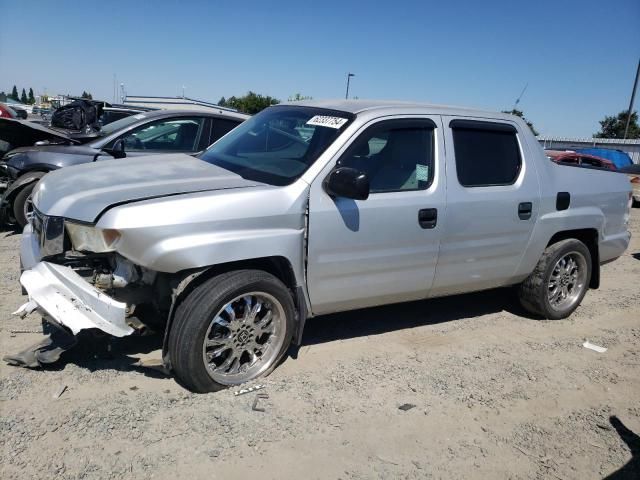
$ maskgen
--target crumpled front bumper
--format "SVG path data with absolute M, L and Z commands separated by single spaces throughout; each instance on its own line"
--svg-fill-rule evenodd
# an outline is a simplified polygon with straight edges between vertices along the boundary
M 22 270 L 28 270 L 34 267 L 40 261 L 41 255 L 40 247 L 38 239 L 33 230 L 33 226 L 29 223 L 24 228 L 20 243 L 20 264 Z
M 133 333 L 134 329 L 126 323 L 126 304 L 113 299 L 91 285 L 70 268 L 42 261 L 23 272 L 20 281 L 29 294 L 29 302 L 20 307 L 15 313 L 23 316 L 37 309 L 42 311 L 54 321 L 70 329 L 73 334 L 77 334 L 80 330 L 96 328 L 117 337 L 122 337 Z

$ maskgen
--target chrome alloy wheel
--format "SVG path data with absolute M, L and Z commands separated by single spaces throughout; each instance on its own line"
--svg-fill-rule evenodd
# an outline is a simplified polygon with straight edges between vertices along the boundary
M 23 208 L 24 217 L 29 223 L 33 214 L 33 194 L 29 194 L 29 195 L 25 201 Z
M 250 292 L 236 297 L 221 308 L 215 316 L 207 330 L 203 344 L 203 359 L 208 373 L 213 380 L 221 384 L 231 385 L 243 383 L 257 377 L 275 362 L 285 339 L 286 320 L 283 306 L 271 295 L 264 292 Z
M 564 310 L 571 307 L 579 300 L 582 293 L 586 287 L 587 271 L 587 264 L 586 260 L 582 254 L 574 251 L 567 254 L 560 258 L 555 265 L 551 273 L 548 284 L 548 297 L 549 303 L 554 310 Z

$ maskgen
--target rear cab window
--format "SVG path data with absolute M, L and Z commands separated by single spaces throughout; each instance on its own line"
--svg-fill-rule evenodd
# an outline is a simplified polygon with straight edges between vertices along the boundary
M 465 187 L 479 187 L 512 185 L 516 181 L 522 167 L 522 159 L 516 129 L 511 124 L 473 120 L 452 120 L 449 125 L 452 130 L 457 177 L 460 184 Z

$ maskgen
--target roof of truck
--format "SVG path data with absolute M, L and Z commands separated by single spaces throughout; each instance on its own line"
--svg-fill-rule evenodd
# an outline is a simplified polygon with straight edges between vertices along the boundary
M 416 110 L 423 110 L 427 113 L 448 115 L 471 116 L 477 116 L 495 118 L 512 118 L 512 115 L 499 112 L 495 112 L 456 106 L 452 106 L 393 100 L 358 100 L 331 99 L 327 100 L 308 100 L 289 102 L 284 103 L 284 105 L 296 105 L 330 109 L 348 112 L 356 114 L 367 111 L 384 110 L 393 110 L 397 113 L 408 110 L 413 112 Z

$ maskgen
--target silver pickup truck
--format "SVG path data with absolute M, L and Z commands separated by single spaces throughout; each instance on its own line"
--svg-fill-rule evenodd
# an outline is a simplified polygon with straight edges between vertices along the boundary
M 530 130 L 521 119 L 508 115 L 441 106 L 361 101 L 312 101 L 278 105 L 264 110 L 223 137 L 198 158 L 180 154 L 161 158 L 149 156 L 122 164 L 122 160 L 76 166 L 47 174 L 34 189 L 34 215 L 24 231 L 21 248 L 22 282 L 30 300 L 16 312 L 23 316 L 37 309 L 46 321 L 74 335 L 85 329 L 97 329 L 119 338 L 147 328 L 164 331 L 163 360 L 181 383 L 194 391 L 211 391 L 252 380 L 272 372 L 292 342 L 300 344 L 306 318 L 322 314 L 515 285 L 523 306 L 538 318 L 565 319 L 578 307 L 588 288 L 599 287 L 599 266 L 620 256 L 629 244 L 630 185 L 626 177 L 615 172 L 558 165 L 548 160 Z

